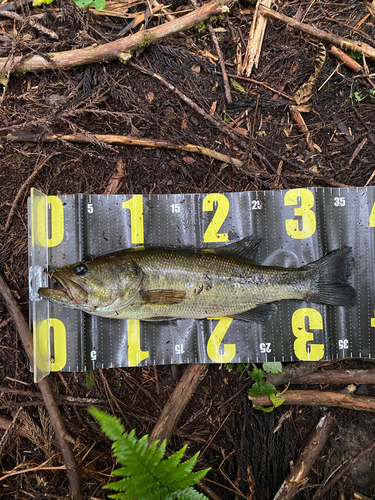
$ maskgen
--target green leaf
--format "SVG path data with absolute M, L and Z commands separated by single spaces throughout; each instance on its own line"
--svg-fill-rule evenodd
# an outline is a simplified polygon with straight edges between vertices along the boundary
M 262 366 L 263 370 L 267 373 L 277 374 L 281 372 L 282 370 L 282 363 L 280 362 L 264 362 Z
M 228 363 L 226 367 L 227 371 L 230 372 L 233 370 L 234 364 L 232 363 Z
M 246 94 L 246 92 L 244 88 L 238 82 L 232 78 L 230 78 L 230 82 L 233 88 L 234 89 L 244 94 Z
M 253 407 L 257 410 L 258 410 L 262 411 L 266 413 L 271 412 L 274 410 L 274 406 L 267 407 L 259 406 L 255 406 L 257 407 Z
M 105 0 L 94 0 L 93 3 L 96 10 L 103 10 L 105 7 Z
M 243 363 L 237 363 L 236 366 L 236 370 L 239 372 L 243 372 L 245 369 L 246 365 Z
M 285 397 L 279 392 L 274 393 L 276 394 L 272 394 L 269 396 L 275 408 L 276 407 L 281 406 L 284 402 L 285 401 Z
M 354 59 L 358 60 L 362 59 L 362 54 L 358 52 L 351 50 L 351 57 Z
M 93 406 L 88 408 L 88 411 L 91 415 L 99 424 L 103 433 L 110 439 L 114 441 L 122 437 L 125 432 L 125 430 L 120 421 L 120 419 L 110 415 L 103 411 Z
M 250 377 L 256 382 L 257 382 L 261 381 L 264 377 L 264 371 L 261 369 L 253 368 L 255 369 L 251 372 L 249 372 Z
M 53 0 L 33 0 L 32 5 L 35 7 L 39 6 L 43 4 L 47 4 L 47 5 L 53 2 Z
M 249 390 L 248 388 L 248 394 L 254 397 L 274 394 L 276 391 L 276 387 L 272 384 L 265 382 L 260 382 L 255 382 Z

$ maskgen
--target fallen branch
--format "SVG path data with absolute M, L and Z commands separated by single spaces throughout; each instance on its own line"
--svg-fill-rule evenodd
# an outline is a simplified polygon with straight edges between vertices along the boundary
M 343 49 L 355 51 L 375 59 L 375 48 L 363 42 L 358 41 L 354 41 L 335 35 L 298 21 L 265 6 L 261 4 L 259 6 L 259 11 L 265 16 L 282 22 L 293 28 L 297 29 L 305 33 L 327 42 L 329 42 Z
M 177 423 L 183 411 L 190 400 L 195 390 L 208 370 L 208 364 L 192 364 L 187 367 L 178 384 L 174 390 L 171 396 L 165 405 L 152 432 L 148 443 L 151 444 L 157 440 L 161 442 L 165 439 L 169 439 L 172 434 Z
M 211 37 L 216 49 L 217 55 L 218 55 L 222 73 L 224 87 L 226 99 L 228 103 L 232 103 L 232 96 L 228 76 L 226 71 L 225 62 L 220 46 L 213 28 L 211 22 L 208 22 L 207 24 Z
M 65 465 L 71 490 L 71 497 L 75 500 L 82 500 L 82 495 L 81 485 L 78 471 L 78 467 L 71 446 L 67 443 L 73 441 L 68 433 L 50 387 L 48 380 L 46 378 L 38 382 L 38 386 L 43 396 L 46 408 L 48 412 Z M 12 317 L 31 365 L 33 364 L 33 339 L 27 323 L 11 291 L 2 275 L 0 273 L 0 293 L 9 312 Z
M 316 371 L 312 373 L 304 375 L 293 380 L 293 384 L 303 385 L 306 384 L 334 384 L 338 385 L 345 384 L 375 384 L 375 369 L 370 369 L 366 370 L 328 370 Z
M 287 477 L 273 499 L 276 500 L 288 500 L 293 498 L 298 492 L 300 488 L 304 485 L 307 480 L 307 476 L 313 465 L 317 459 L 326 441 L 330 434 L 335 422 L 333 418 L 328 413 L 322 417 L 314 430 L 310 435 L 308 439 L 308 443 L 305 445 L 301 454 L 291 469 Z
M 331 406 L 350 409 L 360 411 L 364 411 L 375 412 L 375 398 L 364 396 L 356 396 L 328 391 L 296 390 L 289 390 L 282 394 L 285 398 L 284 405 L 295 405 L 318 406 Z M 271 406 L 273 405 L 268 396 L 264 396 L 254 397 L 248 396 L 254 406 Z
M 0 16 L 9 18 L 11 19 L 20 21 L 24 23 L 28 23 L 34 28 L 42 33 L 43 33 L 49 36 L 54 39 L 58 40 L 60 38 L 59 37 L 56 33 L 37 22 L 30 17 L 24 17 L 14 12 L 9 11 L 5 10 L 0 10 Z
M 354 457 L 347 461 L 345 466 L 341 467 L 339 471 L 337 471 L 335 475 L 320 489 L 317 492 L 313 497 L 314 499 L 323 497 L 332 486 L 349 470 L 353 470 L 359 461 L 365 456 L 375 449 L 375 442 L 373 442 L 363 450 Z
M 13 142 L 55 142 L 62 141 L 82 143 L 91 143 L 93 138 L 107 144 L 111 144 L 133 146 L 140 146 L 171 149 L 191 152 L 201 154 L 235 166 L 241 169 L 243 162 L 226 155 L 204 147 L 190 144 L 182 145 L 177 145 L 165 140 L 141 138 L 136 136 L 90 134 L 90 136 L 81 133 L 73 134 L 53 134 L 47 133 L 42 135 L 31 133 L 24 133 L 16 134 L 7 134 L 7 140 Z
M 16 419 L 8 418 L 10 417 L 0 416 L 0 429 L 4 429 L 4 430 L 9 432 L 12 428 L 14 424 Z M 21 437 L 27 438 L 29 436 L 29 432 L 27 428 L 16 425 L 14 429 L 15 434 Z M 18 411 L 22 410 L 21 409 L 20 407 Z
M 142 30 L 130 36 L 111 42 L 102 45 L 73 50 L 40 55 L 19 56 L 14 58 L 12 61 L 8 58 L 0 58 L 0 73 L 12 73 L 37 72 L 55 69 L 70 69 L 78 66 L 100 62 L 106 62 L 118 59 L 124 61 L 131 57 L 131 51 L 143 45 L 148 45 L 173 34 L 190 29 L 214 15 L 219 15 L 229 11 L 229 6 L 234 0 L 213 0 L 200 8 L 181 17 L 175 20 L 148 30 Z
M 279 374 L 267 374 L 266 378 L 268 382 L 276 386 L 280 386 L 291 382 L 295 379 L 311 373 L 318 369 L 320 362 L 298 362 L 287 365 Z

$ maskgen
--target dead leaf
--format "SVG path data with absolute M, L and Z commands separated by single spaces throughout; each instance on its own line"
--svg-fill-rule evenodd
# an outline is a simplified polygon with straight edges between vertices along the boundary
M 151 102 L 154 100 L 154 94 L 153 92 L 149 92 L 147 95 L 147 99 L 150 103 Z
M 210 111 L 210 115 L 213 116 L 214 116 L 216 109 L 217 105 L 217 101 L 214 101 L 211 106 Z
M 183 159 L 183 161 L 189 164 L 195 163 L 196 161 L 195 159 L 189 156 L 185 156 L 181 159 Z

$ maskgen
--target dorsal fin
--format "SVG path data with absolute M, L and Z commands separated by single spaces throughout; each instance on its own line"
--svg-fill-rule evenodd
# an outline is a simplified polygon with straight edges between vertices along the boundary
M 233 254 L 240 257 L 253 261 L 255 258 L 261 239 L 257 236 L 251 235 L 246 237 L 241 240 L 235 242 L 215 249 L 215 253 L 220 254 Z

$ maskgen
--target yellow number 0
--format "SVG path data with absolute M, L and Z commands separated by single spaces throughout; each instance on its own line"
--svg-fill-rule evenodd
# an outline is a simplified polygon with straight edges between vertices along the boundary
M 64 210 L 62 200 L 54 196 L 45 197 L 45 196 L 39 200 L 37 207 L 37 220 L 36 229 L 38 244 L 42 246 L 54 247 L 60 244 L 64 237 Z M 46 212 L 50 206 L 50 215 L 51 233 L 49 237 L 46 218 L 47 216 Z
M 45 358 L 47 354 L 48 343 L 51 327 L 53 328 L 54 348 L 54 359 L 51 359 L 50 366 L 50 371 L 60 371 L 65 367 L 67 360 L 66 335 L 66 331 L 64 323 L 60 320 L 56 318 L 50 318 L 42 320 L 37 328 L 38 328 L 38 352 L 42 361 Z
M 210 337 L 207 344 L 207 353 L 211 360 L 217 363 L 229 363 L 234 357 L 236 353 L 236 344 L 223 344 L 223 354 L 220 354 L 219 349 L 225 335 L 232 321 L 233 318 L 221 317 L 219 318 L 207 318 L 210 320 L 219 320 Z
M 369 219 L 369 227 L 375 227 L 375 203 L 374 203 Z
M 316 220 L 315 213 L 311 210 L 314 205 L 314 197 L 311 191 L 303 188 L 301 189 L 292 189 L 285 194 L 284 202 L 285 206 L 297 205 L 300 197 L 300 206 L 294 209 L 295 216 L 302 216 L 302 229 L 299 228 L 299 221 L 294 219 L 288 219 L 285 221 L 286 225 L 286 231 L 289 236 L 295 239 L 304 239 L 314 235 L 316 228 Z
M 227 233 L 218 233 L 224 221 L 228 214 L 230 206 L 229 201 L 223 194 L 217 193 L 218 194 L 211 193 L 204 198 L 203 203 L 203 211 L 212 211 L 214 208 L 214 202 L 218 203 L 217 204 L 217 208 L 215 213 L 211 221 L 204 234 L 203 240 L 205 243 L 216 242 L 228 241 L 229 239 Z
M 301 308 L 294 312 L 292 319 L 292 331 L 296 338 L 294 345 L 294 353 L 301 361 L 313 361 L 320 360 L 324 355 L 324 344 L 311 344 L 309 352 L 307 350 L 307 341 L 314 341 L 314 333 L 306 330 L 305 323 L 305 319 L 307 316 L 309 323 L 309 328 L 317 330 L 323 330 L 323 322 L 321 314 L 316 309 L 310 308 Z
M 131 240 L 132 244 L 144 244 L 144 232 L 143 209 L 143 195 L 134 195 L 134 196 L 122 204 L 123 208 L 129 209 L 131 216 Z

